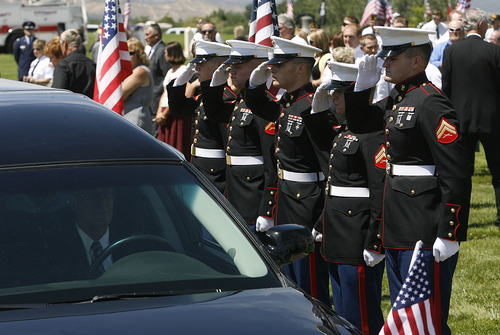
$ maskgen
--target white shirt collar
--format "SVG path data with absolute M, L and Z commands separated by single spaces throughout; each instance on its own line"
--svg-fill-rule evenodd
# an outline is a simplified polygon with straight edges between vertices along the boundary
M 466 37 L 472 36 L 476 36 L 481 38 L 481 36 L 479 34 L 475 33 L 470 33 L 466 35 L 468 36 Z
M 90 249 L 94 240 L 87 235 L 78 225 L 76 225 L 77 229 L 78 232 L 80 236 L 85 249 L 88 262 L 91 263 Z M 98 241 L 101 245 L 104 250 L 109 244 L 109 226 L 106 232 Z

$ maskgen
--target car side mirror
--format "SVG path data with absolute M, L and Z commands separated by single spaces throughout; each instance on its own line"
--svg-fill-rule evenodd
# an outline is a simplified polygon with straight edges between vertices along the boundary
M 295 224 L 285 224 L 272 227 L 266 232 L 257 233 L 257 235 L 273 258 L 281 265 L 285 265 L 305 257 L 314 252 L 315 242 L 311 232 L 307 227 Z

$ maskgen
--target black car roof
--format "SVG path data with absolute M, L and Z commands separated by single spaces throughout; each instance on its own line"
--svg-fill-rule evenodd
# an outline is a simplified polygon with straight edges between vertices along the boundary
M 63 90 L 57 90 L 0 78 L 0 167 L 7 166 L 58 163 L 127 160 L 181 160 L 182 156 L 175 150 L 154 138 L 119 115 L 82 95 Z

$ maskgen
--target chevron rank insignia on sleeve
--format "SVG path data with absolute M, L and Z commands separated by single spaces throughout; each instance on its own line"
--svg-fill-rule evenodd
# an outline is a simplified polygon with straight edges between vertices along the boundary
M 451 143 L 457 139 L 458 137 L 458 132 L 456 126 L 447 121 L 444 117 L 443 117 L 438 127 L 435 132 L 438 142 L 446 144 Z

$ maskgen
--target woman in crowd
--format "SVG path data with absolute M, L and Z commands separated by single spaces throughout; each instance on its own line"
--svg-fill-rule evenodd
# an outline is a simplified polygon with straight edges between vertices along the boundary
M 309 44 L 322 50 L 315 55 L 315 64 L 313 68 L 312 75 L 312 83 L 316 88 L 320 85 L 322 81 L 322 77 L 326 66 L 327 61 L 331 59 L 332 56 L 329 49 L 329 36 L 325 31 L 321 29 L 313 30 L 309 35 Z
M 63 59 L 63 56 L 60 42 L 60 38 L 61 37 L 57 36 L 53 38 L 45 45 L 44 52 L 44 54 L 48 57 L 54 69 L 59 62 L 59 61 Z M 52 86 L 52 79 L 48 82 L 47 86 L 50 87 Z
M 190 156 L 190 147 L 191 141 L 190 137 L 191 125 L 191 117 L 175 115 L 171 110 L 168 103 L 168 97 L 166 88 L 161 98 L 155 121 L 158 123 L 158 139 L 174 147 L 183 153 L 188 160 Z M 186 66 L 184 64 L 186 60 L 181 44 L 177 42 L 169 42 L 165 48 L 165 53 L 166 61 L 173 66 L 167 73 L 164 80 L 163 85 L 165 89 L 167 85 L 177 78 L 179 74 L 183 72 Z
M 44 49 L 47 41 L 40 39 L 36 39 L 33 43 L 33 54 L 35 55 L 36 59 L 31 63 L 28 75 L 24 77 L 24 81 L 27 82 L 42 85 L 46 85 L 52 80 L 54 71 L 54 66 L 51 62 L 49 58 L 44 53 Z
M 124 117 L 131 122 L 135 124 L 151 134 L 152 132 L 152 120 L 151 103 L 153 91 L 153 82 L 152 75 L 148 67 L 149 61 L 147 56 L 144 51 L 144 46 L 137 38 L 132 38 L 127 41 L 133 70 L 133 73 L 124 80 L 122 84 L 124 103 Z

